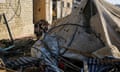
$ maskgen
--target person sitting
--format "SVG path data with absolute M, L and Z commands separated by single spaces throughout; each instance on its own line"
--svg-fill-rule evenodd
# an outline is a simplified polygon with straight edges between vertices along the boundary
M 36 35 L 37 39 L 37 40 L 41 38 L 43 35 L 43 34 L 47 32 L 48 30 L 49 23 L 45 20 L 41 20 L 39 21 L 35 24 L 34 25 L 34 34 Z

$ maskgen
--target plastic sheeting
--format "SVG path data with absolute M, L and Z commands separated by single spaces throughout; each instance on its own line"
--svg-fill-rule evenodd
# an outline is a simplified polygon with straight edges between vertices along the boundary
M 41 59 L 42 61 L 40 62 L 46 65 L 47 65 L 46 71 L 44 72 L 58 72 L 62 71 L 59 69 L 57 64 L 59 64 L 57 62 L 59 54 L 59 51 L 58 44 L 56 36 L 52 36 L 46 35 L 44 39 L 42 40 L 43 41 L 39 40 L 32 46 L 31 52 L 33 57 L 36 57 Z
M 102 13 L 107 25 L 107 29 L 109 33 L 110 39 L 112 43 L 113 44 L 117 46 L 119 50 L 120 48 L 120 21 L 119 23 L 120 17 L 120 8 L 111 4 L 108 3 L 103 0 L 98 0 L 99 2 L 99 4 L 103 5 L 100 7 L 104 7 L 104 10 L 103 8 L 99 9 L 103 12 Z M 92 29 L 97 33 L 95 34 L 99 34 L 101 38 L 104 42 L 105 43 L 106 42 L 105 39 L 104 35 L 103 31 L 104 33 L 101 22 L 99 15 L 101 14 L 98 13 L 92 17 L 91 20 L 91 25 Z M 96 5 L 98 5 L 97 3 Z
M 101 22 L 99 15 L 99 13 L 97 13 L 92 17 L 91 18 L 91 23 L 90 21 L 91 28 L 94 32 L 89 32 L 90 28 L 86 27 L 90 24 L 86 24 L 85 21 L 87 20 L 85 20 L 83 11 L 87 3 L 87 0 L 82 0 L 80 4 L 77 8 L 73 8 L 73 12 L 68 16 L 64 18 L 54 27 L 48 31 L 48 36 L 54 35 L 58 35 L 56 36 L 60 37 L 59 42 L 59 48 L 60 46 L 62 53 L 67 47 L 67 51 L 63 54 L 62 55 L 69 58 L 75 59 L 79 59 L 79 60 L 83 59 L 83 56 L 87 56 L 92 55 L 92 52 L 97 51 L 97 50 L 102 48 L 106 42 L 105 38 L 104 33 Z M 108 30 L 111 42 L 120 49 L 120 25 L 119 21 L 120 17 L 120 10 L 119 8 L 112 5 L 108 3 L 103 0 L 98 0 L 100 4 L 105 8 L 101 10 L 104 16 L 105 20 L 107 24 L 107 30 Z M 47 47 L 52 49 L 50 50 L 55 52 L 52 52 L 57 55 L 56 53 L 59 52 L 54 48 L 58 48 L 57 44 L 55 42 L 59 39 L 55 40 L 49 39 L 49 36 L 46 44 L 51 46 Z M 34 51 L 34 48 L 32 51 L 33 56 L 38 57 L 40 57 L 41 53 L 41 52 Z M 38 46 L 40 48 L 44 48 L 42 43 L 45 43 L 40 41 L 39 41 L 33 46 Z M 53 44 L 51 44 L 49 43 L 53 41 L 54 41 Z M 100 36 L 98 38 L 96 35 L 96 34 Z M 96 6 L 97 4 L 94 5 L 96 9 Z M 95 32 L 95 34 L 93 33 Z M 44 42 L 44 39 L 43 40 Z

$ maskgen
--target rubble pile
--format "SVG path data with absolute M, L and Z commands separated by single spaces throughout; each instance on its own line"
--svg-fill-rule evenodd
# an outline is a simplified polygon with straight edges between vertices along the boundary
M 120 56 L 119 47 L 120 43 L 119 30 L 119 22 L 118 22 L 120 14 L 119 15 L 120 9 L 117 10 L 116 7 L 111 5 L 107 3 L 103 0 L 81 0 L 81 3 L 77 6 L 75 5 L 71 14 L 68 16 L 56 22 L 51 29 L 50 29 L 44 34 L 43 39 L 40 39 L 36 41 L 31 38 L 26 38 L 18 39 L 14 40 L 14 43 L 8 40 L 1 40 L 0 43 L 0 52 L 1 62 L 0 66 L 5 68 L 7 71 L 7 68 L 22 72 L 50 72 L 120 72 Z

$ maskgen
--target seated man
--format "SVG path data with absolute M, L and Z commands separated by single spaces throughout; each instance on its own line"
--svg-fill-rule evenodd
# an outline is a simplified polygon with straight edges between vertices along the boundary
M 42 20 L 38 21 L 35 25 L 34 23 L 34 32 L 37 38 L 37 41 L 41 36 L 42 38 L 43 33 L 46 33 L 47 32 L 49 23 L 48 22 L 44 20 Z

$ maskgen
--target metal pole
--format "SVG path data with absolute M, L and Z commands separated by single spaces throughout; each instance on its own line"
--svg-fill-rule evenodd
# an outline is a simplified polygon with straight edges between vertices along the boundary
M 11 40 L 11 41 L 13 45 L 14 42 L 11 31 L 10 30 L 6 17 L 4 13 L 3 12 L 3 16 L 5 23 L 6 26 Z

